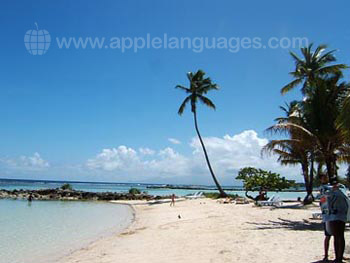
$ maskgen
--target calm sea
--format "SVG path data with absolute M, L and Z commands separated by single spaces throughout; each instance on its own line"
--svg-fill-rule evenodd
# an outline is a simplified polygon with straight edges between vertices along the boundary
M 87 182 L 69 182 L 73 187 L 74 189 L 78 190 L 94 192 L 120 192 L 124 193 L 129 191 L 130 188 L 137 188 L 148 193 L 152 195 L 158 195 L 162 196 L 174 194 L 178 196 L 183 196 L 197 192 L 199 190 L 176 189 L 156 188 L 158 189 L 147 188 L 155 186 L 159 188 L 160 184 L 140 184 L 136 183 L 132 184 L 122 183 L 109 183 Z M 0 179 L 0 189 L 5 189 L 9 190 L 18 189 L 37 189 L 58 188 L 62 186 L 65 182 L 61 181 L 44 181 L 22 180 L 10 180 Z M 306 193 L 304 192 L 281 192 L 277 194 L 283 199 L 296 199 L 299 197 L 304 197 Z M 227 193 L 232 194 L 237 194 L 242 196 L 246 193 L 242 190 L 238 191 L 226 191 Z M 205 192 L 217 192 L 213 187 L 203 186 L 199 186 L 206 188 Z M 234 189 L 238 189 L 241 187 L 235 186 Z M 271 195 L 276 193 L 267 193 Z
M 121 231 L 131 223 L 133 217 L 131 208 L 127 206 L 101 202 L 57 201 L 34 201 L 30 204 L 25 200 L 0 200 L 0 263 L 50 263 L 74 250 L 81 248 L 102 236 Z M 150 189 L 147 184 L 90 183 L 78 182 L 70 182 L 74 189 L 95 192 L 127 192 L 130 188 L 134 187 L 153 195 L 169 195 L 173 193 L 179 196 L 183 196 L 199 190 Z M 19 180 L 0 180 L 0 189 L 35 189 L 58 188 L 65 182 Z M 299 196 L 303 197 L 305 193 L 282 192 L 278 194 L 284 199 L 295 199 Z M 244 196 L 244 191 L 227 191 L 227 193 L 235 193 Z M 208 187 L 207 192 L 216 191 Z

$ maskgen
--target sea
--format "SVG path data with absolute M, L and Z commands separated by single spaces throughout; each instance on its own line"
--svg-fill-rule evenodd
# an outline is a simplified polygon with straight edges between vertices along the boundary
M 102 237 L 121 232 L 130 225 L 133 219 L 133 209 L 126 205 L 122 205 L 105 202 L 81 201 L 34 201 L 30 203 L 25 200 L 16 200 L 0 199 L 0 263 L 54 263 L 64 256 L 74 251 L 84 247 Z M 197 187 L 206 192 L 215 192 L 215 188 L 208 186 L 189 186 L 194 189 L 174 189 L 162 188 L 166 185 L 134 183 L 133 184 L 119 183 L 91 182 L 69 182 L 75 190 L 94 192 L 128 192 L 130 188 L 137 188 L 143 192 L 153 195 L 165 196 L 173 194 L 183 196 L 197 192 Z M 12 190 L 17 189 L 44 189 L 61 187 L 67 181 L 23 180 L 0 179 L 0 189 Z M 283 199 L 295 199 L 305 196 L 305 192 L 281 192 L 277 194 Z M 245 192 L 237 187 L 230 187 L 236 191 L 225 191 L 229 193 L 244 196 Z

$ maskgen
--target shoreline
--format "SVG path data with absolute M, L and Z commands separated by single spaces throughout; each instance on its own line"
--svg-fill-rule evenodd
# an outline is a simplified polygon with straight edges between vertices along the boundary
M 127 204 L 135 209 L 135 220 L 123 232 L 100 239 L 60 260 L 59 263 L 94 263 L 123 262 L 140 263 L 149 262 L 156 263 L 166 262 L 170 263 L 181 262 L 241 262 L 250 263 L 257 262 L 261 263 L 280 262 L 317 262 L 322 259 L 324 234 L 320 221 L 311 219 L 312 212 L 318 209 L 317 205 L 309 206 L 304 208 L 288 204 L 288 208 L 255 207 L 251 204 L 242 205 L 220 204 L 216 201 L 207 198 L 177 202 L 175 207 L 170 207 L 168 203 L 150 205 L 146 202 L 132 201 L 115 202 Z M 331 247 L 330 251 L 331 259 L 334 254 Z M 347 256 L 349 256 L 350 249 L 346 249 Z M 177 216 L 181 214 L 181 220 Z
M 72 255 L 79 252 L 79 251 L 83 251 L 87 248 L 98 242 L 102 240 L 104 240 L 116 235 L 118 236 L 119 235 L 128 229 L 134 224 L 136 216 L 136 211 L 133 205 L 132 204 L 113 201 L 97 201 L 99 202 L 103 202 L 111 204 L 122 205 L 129 207 L 131 215 L 131 220 L 129 224 L 121 229 L 115 230 L 116 227 L 114 227 L 107 229 L 102 233 L 92 238 L 88 241 L 86 239 L 86 244 L 82 245 L 52 260 L 52 263 L 57 263 L 61 262 Z M 93 202 L 95 201 L 88 200 L 84 202 Z

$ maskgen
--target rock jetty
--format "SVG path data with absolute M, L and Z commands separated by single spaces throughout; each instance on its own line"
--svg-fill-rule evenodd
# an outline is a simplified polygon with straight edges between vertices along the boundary
M 170 197 L 156 196 L 149 195 L 145 193 L 137 194 L 126 193 L 106 192 L 91 192 L 72 190 L 63 190 L 58 188 L 56 189 L 27 190 L 19 189 L 21 190 L 10 190 L 0 189 L 0 199 L 28 199 L 31 194 L 33 200 L 88 200 L 99 201 L 122 200 L 154 200 L 166 198 Z

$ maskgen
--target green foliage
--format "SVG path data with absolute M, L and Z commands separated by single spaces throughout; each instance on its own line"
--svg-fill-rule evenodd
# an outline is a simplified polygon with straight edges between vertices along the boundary
M 294 181 L 290 180 L 286 180 L 285 177 L 281 177 L 278 173 L 273 173 L 270 171 L 266 171 L 261 169 L 257 169 L 252 167 L 245 167 L 240 170 L 238 176 L 235 178 L 238 180 L 243 180 L 243 186 L 246 191 L 257 191 L 261 190 L 268 191 L 281 191 L 282 189 L 286 189 L 291 187 L 294 185 Z
M 207 198 L 216 199 L 221 198 L 220 193 L 218 192 L 204 192 L 203 195 Z M 227 197 L 230 197 L 234 199 L 240 196 L 236 194 L 228 194 Z
M 134 194 L 132 195 L 141 194 L 141 191 L 139 189 L 135 188 L 130 188 L 129 190 L 129 194 Z
M 67 183 L 66 183 L 61 186 L 61 190 L 73 190 L 73 188 L 71 184 Z

